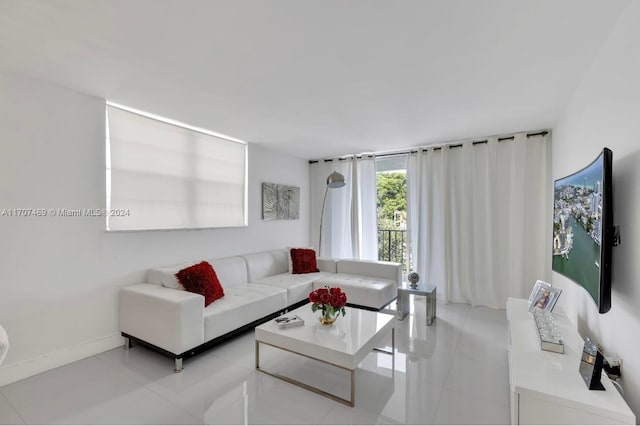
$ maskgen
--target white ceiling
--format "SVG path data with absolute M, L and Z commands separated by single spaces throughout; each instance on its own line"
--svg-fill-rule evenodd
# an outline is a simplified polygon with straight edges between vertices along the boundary
M 495 134 L 552 127 L 629 0 L 384 0 L 0 0 L 0 68 L 23 73 L 119 103 L 310 159 L 343 154 L 382 151 Z

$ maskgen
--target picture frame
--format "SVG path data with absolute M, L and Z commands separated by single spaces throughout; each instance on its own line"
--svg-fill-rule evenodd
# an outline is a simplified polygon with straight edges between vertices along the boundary
M 540 287 L 544 286 L 547 287 L 552 287 L 551 284 L 540 280 L 537 280 L 528 299 L 529 306 L 530 306 L 532 302 Z
M 551 312 L 555 306 L 556 303 L 562 292 L 561 289 L 550 286 L 540 285 L 534 295 L 529 308 L 529 312 L 533 312 L 537 309 L 547 312 Z
M 264 182 L 262 185 L 262 220 L 298 220 L 300 209 L 300 187 Z
M 585 341 L 579 367 L 579 372 L 586 384 L 589 390 L 606 390 L 601 381 L 602 372 L 604 361 L 604 357 L 599 347 L 595 344 L 587 337 Z

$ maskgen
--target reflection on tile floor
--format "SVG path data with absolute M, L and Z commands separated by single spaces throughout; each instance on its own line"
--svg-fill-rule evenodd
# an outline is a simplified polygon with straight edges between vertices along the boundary
M 391 371 L 390 355 L 372 351 L 356 370 L 356 407 L 349 407 L 256 371 L 254 367 L 254 339 L 251 331 L 185 362 L 183 373 L 172 373 L 173 361 L 138 345 L 127 351 L 119 348 L 0 388 L 0 424 L 434 424 L 509 424 L 508 376 L 505 311 L 459 304 L 437 305 L 438 318 L 432 326 L 426 327 L 424 298 L 415 297 L 411 307 L 411 315 L 399 322 L 396 334 L 395 375 Z M 348 392 L 348 374 L 332 367 L 272 349 L 261 353 L 261 362 L 289 369 L 288 373 L 309 381 L 333 393 Z

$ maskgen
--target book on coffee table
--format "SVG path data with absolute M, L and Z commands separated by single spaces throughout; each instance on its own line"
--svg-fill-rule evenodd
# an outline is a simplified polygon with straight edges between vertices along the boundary
M 303 319 L 297 315 L 284 315 L 274 319 L 274 321 L 279 327 L 281 329 L 296 327 L 304 325 L 304 319 Z

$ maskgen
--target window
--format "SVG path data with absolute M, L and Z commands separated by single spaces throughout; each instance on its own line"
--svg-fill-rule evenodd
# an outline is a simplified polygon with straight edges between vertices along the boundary
M 246 143 L 107 102 L 106 179 L 107 230 L 136 230 L 229 227 L 246 226 L 247 222 L 247 147 Z
M 407 216 L 406 155 L 399 155 L 376 158 L 377 200 L 378 246 L 378 260 L 398 262 L 403 264 L 403 273 L 407 272 L 406 260 L 407 256 Z

